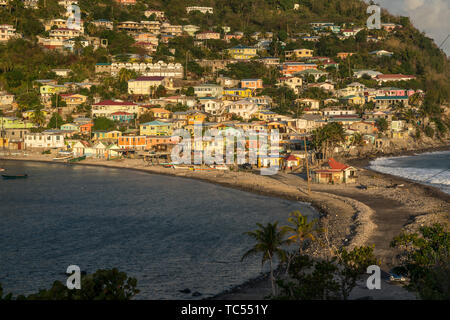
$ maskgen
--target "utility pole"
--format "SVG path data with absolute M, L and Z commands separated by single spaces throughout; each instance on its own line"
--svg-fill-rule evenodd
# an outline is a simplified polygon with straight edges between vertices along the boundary
M 184 69 L 184 75 L 187 81 L 187 64 L 189 53 L 189 51 L 186 51 L 186 67 Z
M 311 191 L 310 188 L 310 180 L 309 171 L 308 156 L 306 140 L 306 133 L 304 136 L 305 158 L 306 166 L 307 176 L 307 180 L 308 194 L 309 196 Z

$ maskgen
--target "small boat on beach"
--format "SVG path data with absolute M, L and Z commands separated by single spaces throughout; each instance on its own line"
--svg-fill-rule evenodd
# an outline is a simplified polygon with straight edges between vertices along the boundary
M 27 178 L 28 176 L 27 174 L 11 175 L 7 175 L 3 174 L 2 177 L 5 179 L 16 179 Z
M 190 169 L 190 167 L 186 167 L 177 165 L 173 165 L 174 170 L 175 169 L 188 170 Z
M 73 157 L 74 156 L 71 155 L 67 156 L 57 157 L 53 158 L 53 161 L 62 161 L 72 159 Z
M 225 171 L 229 170 L 229 167 L 225 165 L 215 165 L 214 169 L 215 168 L 217 170 L 221 170 Z

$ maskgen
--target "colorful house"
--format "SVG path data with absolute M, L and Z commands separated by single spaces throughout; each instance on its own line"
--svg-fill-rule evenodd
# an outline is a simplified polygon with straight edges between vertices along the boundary
M 35 127 L 34 123 L 23 121 L 15 117 L 0 117 L 0 128 L 7 129 L 27 129 Z
M 92 123 L 84 123 L 79 125 L 80 133 L 85 134 L 90 134 L 92 130 L 92 127 L 95 125 Z
M 241 45 L 228 49 L 228 53 L 230 54 L 233 59 L 240 60 L 247 60 L 257 56 L 257 49 L 253 47 L 243 46 L 244 45 Z
M 292 62 L 284 62 L 282 66 L 282 74 L 285 76 L 293 75 L 295 73 L 310 69 L 317 69 L 317 65 L 312 63 Z
M 248 88 L 232 88 L 228 89 L 224 89 L 223 94 L 226 95 L 232 95 L 239 96 L 243 98 L 248 98 L 253 96 L 253 90 L 252 90 Z
M 118 142 L 117 144 L 120 149 L 133 150 L 145 150 L 147 145 L 146 140 L 146 136 L 122 136 L 118 138 Z
M 312 173 L 312 181 L 316 183 L 328 184 L 355 183 L 356 181 L 356 170 L 354 167 L 348 166 L 339 162 L 332 158 L 328 160 L 328 168 L 313 170 Z
M 119 112 L 121 111 L 110 114 L 110 117 L 112 120 L 120 122 L 120 123 L 124 123 L 132 121 L 134 119 L 134 115 L 133 113 L 123 112 Z
M 152 108 L 148 110 L 153 114 L 153 115 L 155 118 L 160 119 L 169 119 L 171 116 L 172 112 L 169 111 L 163 108 Z
M 262 89 L 263 87 L 263 80 L 261 79 L 245 79 L 241 80 L 241 88 L 246 88 L 255 90 L 256 89 Z
M 294 50 L 289 50 L 285 51 L 285 56 L 286 60 L 294 59 L 303 58 L 313 57 L 313 53 L 314 51 L 310 49 L 296 49 Z
M 60 129 L 64 131 L 74 131 L 79 132 L 79 128 L 80 126 L 76 124 L 72 123 L 69 123 L 61 125 Z
M 118 139 L 121 135 L 122 137 L 122 132 L 120 131 L 115 130 L 111 131 L 97 131 L 93 132 L 93 140 L 98 140 L 111 139 L 111 140 Z
M 159 121 L 154 121 L 146 123 L 140 125 L 140 134 L 143 135 L 160 135 L 164 136 L 171 135 L 172 131 L 172 123 L 163 122 Z

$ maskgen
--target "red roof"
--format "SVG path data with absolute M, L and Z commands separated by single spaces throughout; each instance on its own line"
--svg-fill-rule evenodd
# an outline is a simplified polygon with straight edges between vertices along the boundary
M 286 159 L 284 160 L 289 161 L 297 161 L 297 158 L 292 155 L 290 155 L 284 158 Z
M 416 77 L 411 75 L 395 74 L 381 74 L 383 75 L 378 75 L 375 77 L 379 79 L 388 78 L 397 78 L 395 79 L 402 78 L 414 78 Z
M 345 170 L 346 169 L 350 167 L 346 165 L 337 161 L 333 158 L 330 158 L 328 161 L 328 163 L 331 169 Z
M 165 78 L 162 76 L 142 76 L 140 77 L 139 77 L 133 80 L 134 81 L 161 81 Z
M 133 102 L 121 101 L 105 100 L 95 104 L 93 105 L 98 106 L 108 106 L 117 105 L 128 106 L 132 106 L 137 105 Z

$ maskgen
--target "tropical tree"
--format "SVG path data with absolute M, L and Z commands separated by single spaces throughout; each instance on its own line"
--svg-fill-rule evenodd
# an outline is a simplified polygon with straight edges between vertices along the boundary
M 382 118 L 378 119 L 377 119 L 375 124 L 376 126 L 380 131 L 380 132 L 384 132 L 388 130 L 388 123 L 386 119 Z
M 445 225 L 437 224 L 420 227 L 419 232 L 411 233 L 403 233 L 393 239 L 391 243 L 391 247 L 396 247 L 404 250 L 401 256 L 401 266 L 397 268 L 396 272 L 409 276 L 411 281 L 408 287 L 413 290 L 419 293 L 420 298 L 425 299 L 431 299 L 446 300 L 450 299 L 450 280 L 448 276 L 450 271 L 450 233 Z
M 272 294 L 276 295 L 275 280 L 273 269 L 273 260 L 275 256 L 281 261 L 285 260 L 286 254 L 282 246 L 289 244 L 289 240 L 285 239 L 286 231 L 278 228 L 278 222 L 272 223 L 274 224 L 269 223 L 265 226 L 257 222 L 259 229 L 244 233 L 253 238 L 257 243 L 243 255 L 241 261 L 251 256 L 262 254 L 262 266 L 269 260 L 270 268 L 270 275 L 272 290 Z
M 321 149 L 324 156 L 324 159 L 327 158 L 328 151 L 329 149 L 333 150 L 336 146 L 342 143 L 345 139 L 345 131 L 341 124 L 337 122 L 333 122 L 328 124 L 323 127 L 315 129 L 313 132 L 313 143 L 316 149 Z
M 291 225 L 283 226 L 282 230 L 291 235 L 287 239 L 293 243 L 299 243 L 299 253 L 301 253 L 306 240 L 316 241 L 315 235 L 320 231 L 317 225 L 318 220 L 316 218 L 309 223 L 307 217 L 302 215 L 300 211 L 297 210 L 290 213 L 288 221 Z
M 33 123 L 37 124 L 39 128 L 40 127 L 45 124 L 45 116 L 43 110 L 42 112 L 42 107 L 38 106 L 34 110 L 32 118 Z
M 355 146 L 361 146 L 363 143 L 363 135 L 361 133 L 357 132 L 352 136 L 352 144 Z

